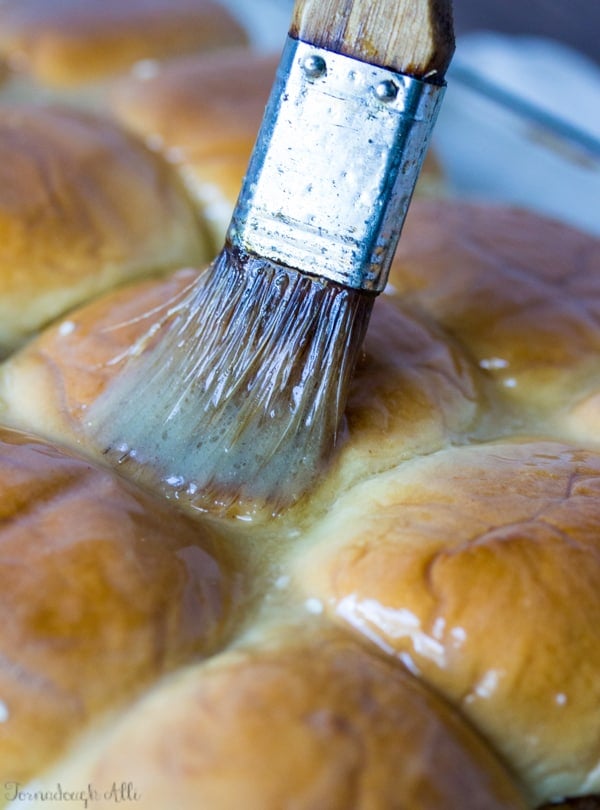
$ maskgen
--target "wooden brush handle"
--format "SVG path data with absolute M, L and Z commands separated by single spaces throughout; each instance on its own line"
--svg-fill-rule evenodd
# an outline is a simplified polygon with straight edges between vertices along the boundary
M 442 80 L 454 50 L 453 20 L 451 0 L 296 0 L 290 35 L 307 43 L 420 79 L 427 79 L 434 82 Z

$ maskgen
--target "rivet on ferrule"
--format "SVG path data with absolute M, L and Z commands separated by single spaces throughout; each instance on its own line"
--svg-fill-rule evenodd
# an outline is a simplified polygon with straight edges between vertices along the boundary
M 377 98 L 383 102 L 391 102 L 395 100 L 398 94 L 399 87 L 393 80 L 386 80 L 381 82 L 376 86 L 374 91 Z
M 307 77 L 315 79 L 325 75 L 327 68 L 325 60 L 320 56 L 316 54 L 310 54 L 303 59 L 302 66 Z

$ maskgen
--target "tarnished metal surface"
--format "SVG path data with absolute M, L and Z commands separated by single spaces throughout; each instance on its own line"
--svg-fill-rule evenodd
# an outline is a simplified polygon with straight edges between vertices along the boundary
M 385 286 L 388 270 L 436 116 L 444 88 L 432 85 L 288 38 L 248 173 L 227 235 L 233 244 L 247 251 L 349 287 L 378 292 Z

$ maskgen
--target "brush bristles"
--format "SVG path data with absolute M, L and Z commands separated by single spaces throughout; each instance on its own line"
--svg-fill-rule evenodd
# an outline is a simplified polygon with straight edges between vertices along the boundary
M 296 271 L 226 249 L 173 309 L 168 327 L 155 347 L 132 358 L 92 410 L 89 422 L 102 446 L 123 464 L 144 466 L 152 478 L 161 478 L 164 489 L 206 511 L 244 515 L 267 510 L 275 514 L 299 499 L 315 483 L 334 446 L 354 366 L 368 324 L 373 297 L 305 276 Z

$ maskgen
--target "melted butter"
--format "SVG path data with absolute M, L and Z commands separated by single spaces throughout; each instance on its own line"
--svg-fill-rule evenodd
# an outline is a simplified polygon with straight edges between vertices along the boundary
M 384 606 L 374 599 L 358 599 L 355 594 L 350 594 L 339 601 L 336 606 L 336 612 L 350 624 L 371 637 L 378 639 L 378 646 L 385 647 L 391 654 L 394 648 L 382 641 L 382 636 L 392 639 L 409 638 L 415 654 L 431 661 L 441 668 L 446 667 L 446 653 L 444 645 L 437 638 L 423 631 L 419 617 L 406 608 L 395 609 Z
M 0 700 L 0 723 L 4 723 L 8 721 L 10 717 L 10 713 L 7 704 Z
M 160 62 L 154 59 L 145 59 L 135 62 L 131 69 L 131 75 L 138 80 L 145 81 L 155 78 L 160 72 L 161 67 Z
M 489 358 L 484 358 L 479 361 L 479 365 L 482 369 L 487 370 L 499 370 L 507 368 L 509 366 L 509 362 L 507 360 L 497 357 L 493 357 Z
M 501 670 L 491 669 L 485 672 L 470 694 L 465 697 L 465 703 L 473 703 L 478 698 L 489 699 L 494 695 L 498 688 L 501 680 L 505 673 Z
M 58 332 L 61 337 L 70 335 L 74 332 L 76 328 L 76 324 L 72 321 L 67 320 L 62 322 L 58 328 Z
M 450 635 L 453 641 L 453 647 L 457 648 L 461 647 L 467 639 L 467 634 L 464 628 L 460 627 L 455 627 L 450 630 Z

